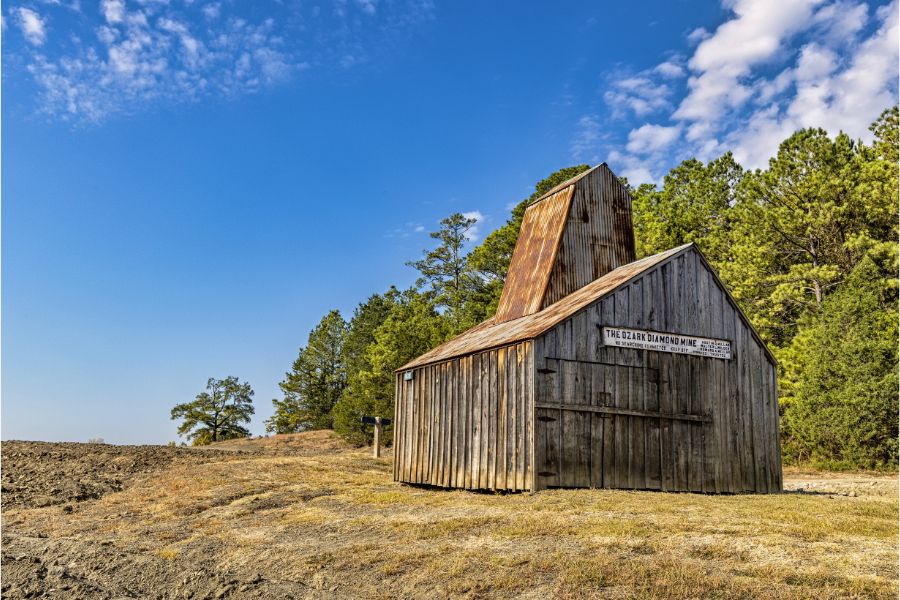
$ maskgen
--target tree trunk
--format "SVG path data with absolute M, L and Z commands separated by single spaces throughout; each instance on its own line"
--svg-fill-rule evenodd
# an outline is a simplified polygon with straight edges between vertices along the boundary
M 810 246 L 810 251 L 813 267 L 818 268 L 818 263 L 817 244 L 811 232 L 809 236 Z M 813 287 L 817 305 L 821 305 L 823 298 L 823 291 L 821 283 L 817 277 L 813 277 Z

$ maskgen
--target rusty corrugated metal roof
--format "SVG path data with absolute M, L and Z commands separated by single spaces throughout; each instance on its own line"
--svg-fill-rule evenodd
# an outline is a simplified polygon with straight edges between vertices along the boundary
M 514 319 L 537 312 L 540 308 L 553 267 L 568 215 L 574 190 L 574 184 L 561 189 L 541 202 L 530 205 L 526 210 L 495 317 L 497 323 Z
M 534 338 L 596 301 L 600 299 L 651 268 L 693 247 L 691 243 L 621 266 L 538 312 L 508 321 L 498 322 L 491 318 L 411 361 L 398 370 L 408 369 Z

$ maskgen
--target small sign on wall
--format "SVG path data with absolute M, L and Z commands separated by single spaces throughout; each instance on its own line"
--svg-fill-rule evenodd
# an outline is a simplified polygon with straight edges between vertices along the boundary
M 690 336 L 646 330 L 610 327 L 602 327 L 603 345 L 675 353 L 724 359 L 732 359 L 731 342 L 726 340 Z

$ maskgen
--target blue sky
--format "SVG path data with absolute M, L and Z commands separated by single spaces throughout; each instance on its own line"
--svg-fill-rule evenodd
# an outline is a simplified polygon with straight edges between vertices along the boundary
M 510 205 L 529 194 L 535 182 L 563 165 L 604 162 L 634 183 L 659 181 L 666 171 L 691 155 L 707 160 L 731 149 L 746 167 L 763 167 L 782 139 L 799 127 L 818 126 L 868 140 L 867 125 L 897 98 L 898 2 L 726 0 L 722 3 L 448 3 L 401 0 L 295 2 L 22 0 L 2 4 L 2 439 L 84 440 L 96 436 L 115 443 L 154 443 L 177 439 L 167 411 L 201 391 L 208 376 L 238 375 L 256 389 L 254 431 L 260 434 L 281 380 L 309 331 L 330 307 L 348 314 L 368 295 L 415 280 L 405 262 L 419 257 L 439 219 L 458 210 L 480 219 L 476 240 L 505 221 Z

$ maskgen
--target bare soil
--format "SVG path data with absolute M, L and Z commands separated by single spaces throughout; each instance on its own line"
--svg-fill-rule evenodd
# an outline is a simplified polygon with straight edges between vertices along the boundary
M 595 490 L 557 490 L 532 494 L 485 494 L 417 488 L 392 482 L 390 455 L 374 460 L 367 450 L 349 448 L 328 431 L 226 442 L 205 448 L 2 442 L 2 598 L 430 598 L 437 597 L 494 598 L 897 598 L 898 489 L 896 476 L 787 471 L 785 495 L 714 496 Z
M 2 442 L 2 510 L 15 506 L 33 508 L 98 499 L 108 493 L 120 491 L 135 477 L 164 469 L 175 464 L 196 464 L 222 458 L 219 452 L 183 447 L 151 446 L 117 446 L 102 444 L 23 442 Z

